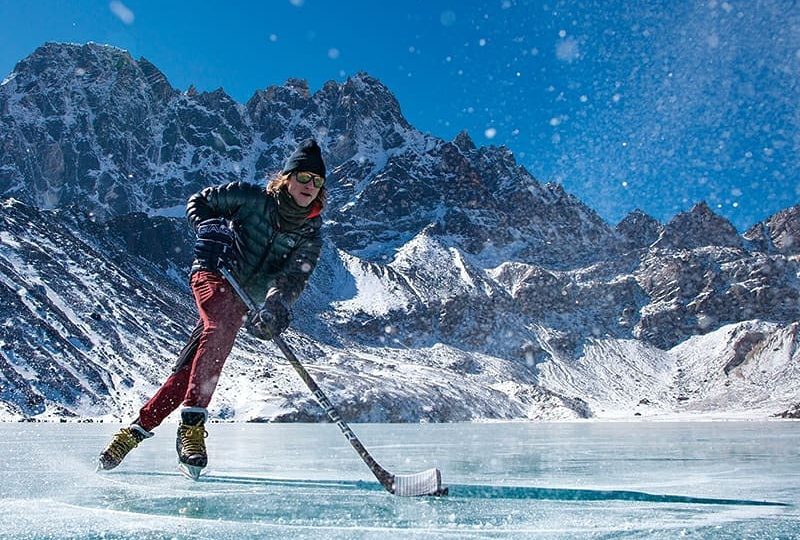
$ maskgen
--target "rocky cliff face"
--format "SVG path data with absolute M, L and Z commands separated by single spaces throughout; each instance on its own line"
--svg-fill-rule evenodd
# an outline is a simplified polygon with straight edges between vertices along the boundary
M 658 240 L 665 228 L 654 218 L 639 210 L 636 210 L 628 215 L 616 226 L 615 231 L 621 236 L 626 248 L 630 250 L 648 247 Z
M 325 213 L 327 238 L 322 261 L 296 308 L 295 329 L 288 337 L 352 420 L 466 420 L 476 418 L 553 418 L 739 410 L 784 412 L 800 400 L 792 364 L 797 362 L 796 321 L 800 319 L 797 251 L 800 214 L 793 206 L 740 236 L 730 224 L 702 203 L 664 225 L 636 211 L 612 229 L 583 203 L 557 185 L 540 183 L 503 147 L 477 147 L 465 131 L 449 142 L 415 130 L 403 117 L 399 103 L 383 84 L 364 73 L 312 93 L 301 79 L 257 92 L 242 106 L 219 90 L 209 93 L 175 90 L 153 64 L 108 46 L 47 44 L 19 63 L 0 87 L 0 296 L 4 317 L 0 331 L 1 408 L 5 416 L 130 414 L 168 371 L 193 322 L 193 307 L 185 284 L 192 239 L 181 216 L 187 196 L 207 185 L 237 180 L 261 183 L 277 170 L 299 139 L 316 136 L 326 155 L 330 201 Z M 243 336 L 214 398 L 217 415 L 244 419 L 289 420 L 322 418 L 277 352 Z M 755 392 L 760 367 L 769 361 L 774 399 Z M 708 344 L 722 344 L 703 357 Z M 769 355 L 773 341 L 782 353 Z M 702 390 L 713 379 L 713 392 Z
M 180 213 L 187 196 L 210 184 L 239 180 L 261 183 L 277 171 L 298 140 L 314 135 L 322 143 L 331 173 L 329 177 L 331 230 L 340 247 L 370 260 L 383 260 L 432 222 L 467 251 L 567 265 L 597 258 L 597 245 L 612 242 L 613 231 L 591 210 L 557 186 L 542 186 L 503 148 L 476 149 L 471 142 L 459 146 L 416 131 L 402 116 L 399 104 L 385 85 L 362 73 L 341 84 L 329 83 L 312 95 L 304 81 L 291 80 L 284 86 L 259 91 L 242 107 L 220 90 L 211 93 L 177 92 L 146 59 L 133 60 L 127 52 L 107 46 L 47 44 L 19 63 L 0 88 L 0 108 L 3 112 L 3 151 L 0 157 L 0 193 L 43 209 L 78 204 L 103 219 L 136 211 L 168 215 Z
M 800 255 L 800 205 L 796 205 L 777 213 L 763 223 L 757 224 L 744 234 L 744 238 L 754 243 L 755 249 L 766 252 L 788 255 Z
M 742 247 L 742 239 L 729 221 L 716 214 L 703 202 L 696 205 L 688 212 L 684 212 L 677 215 L 665 226 L 658 239 L 654 244 L 654 247 L 680 249 L 691 249 L 709 246 L 732 247 Z

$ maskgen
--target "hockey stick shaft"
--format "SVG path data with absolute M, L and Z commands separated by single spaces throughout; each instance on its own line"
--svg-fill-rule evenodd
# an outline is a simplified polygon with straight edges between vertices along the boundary
M 312 393 L 331 421 L 337 425 L 361 458 L 369 468 L 374 475 L 387 491 L 394 494 L 393 475 L 381 467 L 369 453 L 346 422 L 342 418 L 338 411 L 302 365 L 293 352 L 279 336 L 272 337 L 272 339 Z M 251 312 L 257 311 L 257 306 L 249 295 L 241 286 L 227 268 L 223 267 L 219 270 Z

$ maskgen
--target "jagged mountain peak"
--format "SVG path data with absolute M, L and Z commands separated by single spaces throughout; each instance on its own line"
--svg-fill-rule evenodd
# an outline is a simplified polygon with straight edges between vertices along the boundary
M 689 211 L 689 215 L 700 216 L 708 216 L 713 217 L 718 216 L 708 205 L 706 201 L 702 200 L 695 204 Z
M 695 205 L 687 212 L 678 213 L 666 226 L 653 247 L 679 249 L 691 249 L 708 246 L 715 246 L 741 248 L 743 244 L 742 239 L 730 221 L 714 212 L 704 200 Z
M 341 85 L 344 90 L 349 90 L 359 92 L 382 94 L 393 98 L 394 96 L 390 89 L 386 86 L 377 78 L 364 71 L 360 71 L 355 74 L 347 78 L 345 82 Z
M 203 96 L 213 97 L 215 99 L 222 99 L 227 100 L 234 101 L 224 89 L 223 87 L 219 87 L 211 91 L 198 92 L 198 95 Z
M 400 105 L 393 93 L 378 79 L 364 72 L 360 72 L 348 78 L 342 83 L 330 80 L 325 83 L 320 90 L 312 94 L 307 80 L 296 78 L 289 78 L 285 84 L 272 86 L 264 90 L 257 91 L 248 103 L 261 100 L 282 100 L 295 107 L 298 102 L 316 101 L 315 102 L 335 101 L 335 105 L 340 108 L 351 108 L 364 102 L 377 104 L 366 111 L 376 114 L 387 111 L 407 124 L 400 113 Z
M 273 103 L 277 103 L 294 108 L 305 106 L 311 98 L 307 81 L 290 77 L 284 85 L 273 85 L 261 90 L 257 90 L 247 102 L 246 106 L 250 112 L 251 116 L 257 116 L 263 108 Z
M 81 44 L 53 42 L 47 42 L 35 50 L 27 57 L 16 64 L 13 75 L 21 79 L 51 83 L 59 79 L 66 86 L 75 81 L 81 85 L 94 84 L 109 84 L 122 77 L 126 84 L 133 84 L 135 79 L 142 79 L 147 86 L 154 87 L 162 94 L 165 83 L 170 93 L 174 92 L 163 73 L 144 57 L 136 61 L 128 51 L 114 46 L 92 42 Z
M 110 46 L 88 43 L 84 45 L 49 43 L 39 48 L 18 64 L 14 73 L 0 89 L 0 109 L 3 113 L 3 127 L 0 136 L 3 152 L 0 156 L 0 194 L 12 195 L 42 208 L 53 208 L 78 202 L 105 216 L 141 209 L 147 205 L 139 182 L 153 177 L 153 164 L 168 156 L 169 136 L 162 136 L 169 103 L 180 94 L 171 87 L 162 73 L 146 60 L 136 62 L 126 51 Z M 41 157 L 32 160 L 31 151 Z M 159 138 L 160 146 L 151 141 Z
M 174 214 L 188 195 L 205 185 L 235 180 L 254 181 L 277 171 L 298 140 L 314 135 L 324 149 L 331 174 L 331 219 L 337 222 L 339 247 L 382 259 L 430 223 L 444 223 L 445 234 L 462 237 L 465 251 L 478 254 L 487 244 L 496 256 L 535 257 L 538 262 L 555 262 L 572 253 L 593 253 L 595 242 L 610 238 L 606 224 L 560 186 L 540 186 L 506 147 L 483 147 L 463 153 L 457 146 L 417 131 L 403 118 L 399 104 L 389 89 L 375 77 L 361 71 L 341 83 L 330 81 L 312 95 L 307 82 L 298 78 L 257 92 L 243 108 L 222 90 L 169 94 L 165 77 L 149 62 L 136 63 L 122 50 L 91 45 L 53 45 L 55 51 L 81 52 L 119 61 L 131 75 L 124 80 L 102 61 L 96 77 L 113 82 L 110 87 L 90 85 L 84 77 L 73 81 L 75 90 L 55 100 L 51 94 L 65 85 L 57 85 L 31 96 L 22 87 L 14 99 L 33 101 L 33 112 L 12 107 L 0 165 L 0 192 L 46 208 L 85 201 L 103 218 L 134 211 Z M 51 119 L 47 127 L 29 128 L 27 120 L 43 116 Z M 464 148 L 476 148 L 466 132 L 455 138 Z M 30 162 L 26 151 L 33 146 L 43 158 Z M 62 104 L 71 112 L 48 110 L 50 102 Z M 381 238 L 383 250 L 373 250 L 374 238 Z M 560 248 L 561 241 L 570 243 L 570 250 Z M 513 207 L 526 208 L 525 212 L 509 212 Z M 351 231 L 350 224 L 363 218 Z
M 800 205 L 796 205 L 780 211 L 770 217 L 766 220 L 755 225 L 744 234 L 745 238 L 755 244 L 757 249 L 768 252 L 776 252 L 788 255 L 800 254 Z
M 290 79 L 285 85 L 272 87 L 256 92 L 245 106 L 255 129 L 261 133 L 261 139 L 267 143 L 281 145 L 281 151 L 291 151 L 289 141 L 295 141 L 314 135 L 326 151 L 326 158 L 332 170 L 352 159 L 360 162 L 347 170 L 355 168 L 362 172 L 386 162 L 386 152 L 401 147 L 417 133 L 402 115 L 399 103 L 390 90 L 377 79 L 363 72 L 352 76 L 343 82 L 327 81 L 320 90 L 311 94 L 307 82 L 299 79 Z
M 211 91 L 195 92 L 186 92 L 185 95 L 190 98 L 190 101 L 212 109 L 223 110 L 231 108 L 239 109 L 242 106 L 224 90 L 225 89 L 221 87 Z
M 469 135 L 467 130 L 461 130 L 456 136 L 453 140 L 453 144 L 462 152 L 466 153 L 475 150 L 476 146 L 472 139 Z
M 626 245 L 630 249 L 634 249 L 646 247 L 654 243 L 659 237 L 664 228 L 660 222 L 648 214 L 639 209 L 635 209 L 616 225 L 615 231 L 622 236 Z
M 97 60 L 121 60 L 131 63 L 135 62 L 127 50 L 112 45 L 96 43 L 91 41 L 83 44 L 56 42 L 47 42 L 37 48 L 27 57 L 16 65 L 32 69 L 40 69 L 50 67 L 54 65 L 53 61 Z M 45 59 L 48 64 L 42 64 Z
M 306 80 L 298 78 L 289 78 L 283 85 L 272 85 L 263 90 L 259 90 L 255 93 L 259 94 L 276 95 L 280 93 L 294 95 L 298 95 L 303 98 L 310 98 L 311 96 L 308 83 Z
M 309 90 L 309 86 L 307 80 L 298 78 L 289 78 L 283 86 L 287 88 L 302 94 L 306 97 L 310 96 Z
M 618 224 L 618 226 L 624 222 L 632 222 L 636 223 L 641 222 L 647 222 L 654 221 L 658 222 L 659 221 L 644 211 L 638 208 L 636 208 L 628 213 Z
M 385 125 L 390 126 L 395 122 L 401 129 L 410 129 L 411 127 L 402 114 L 400 104 L 392 92 L 379 80 L 364 72 L 359 72 L 346 80 L 340 87 L 337 106 L 347 111 L 349 116 L 354 114 L 361 117 L 361 122 L 371 123 L 375 117 Z

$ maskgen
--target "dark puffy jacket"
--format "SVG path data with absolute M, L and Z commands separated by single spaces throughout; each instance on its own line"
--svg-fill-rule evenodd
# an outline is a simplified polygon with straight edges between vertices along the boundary
M 187 216 L 191 225 L 196 228 L 199 223 L 210 218 L 227 218 L 236 234 L 236 267 L 231 271 L 243 287 L 256 301 L 263 299 L 271 288 L 277 288 L 284 300 L 289 304 L 295 301 L 304 288 L 319 259 L 322 243 L 320 231 L 321 219 L 318 215 L 312 217 L 299 227 L 290 231 L 280 231 L 276 198 L 263 187 L 239 182 L 206 188 L 190 197 L 187 206 Z M 199 268 L 196 260 L 193 265 L 193 271 Z

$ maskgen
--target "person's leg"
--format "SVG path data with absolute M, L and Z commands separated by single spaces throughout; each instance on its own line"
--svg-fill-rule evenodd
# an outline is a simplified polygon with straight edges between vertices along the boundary
M 203 326 L 189 374 L 181 412 L 181 423 L 177 432 L 176 448 L 180 462 L 191 467 L 190 472 L 196 476 L 201 468 L 207 465 L 207 457 L 205 443 L 206 432 L 204 427 L 207 417 L 207 407 L 215 389 L 224 364 L 233 346 L 236 336 L 246 314 L 246 308 L 224 278 L 216 274 L 208 272 L 199 272 L 193 286 Z
M 183 406 L 189 408 L 206 408 L 216 388 L 218 380 L 226 360 L 232 349 L 237 334 L 243 323 L 248 310 L 224 278 L 217 274 L 209 272 L 197 272 L 193 286 L 203 327 L 199 335 L 197 349 L 191 364 L 191 371 L 188 377 L 188 384 L 183 397 Z
M 186 407 L 206 408 L 216 387 L 224 363 L 231 350 L 246 311 L 245 307 L 222 277 L 215 273 L 202 271 L 192 275 L 191 285 L 200 316 L 199 321 L 186 345 L 180 354 L 173 373 L 150 400 L 142 408 L 135 422 L 149 432 L 156 427 L 183 402 Z
M 140 409 L 138 418 L 134 422 L 148 431 L 152 431 L 156 427 L 161 424 L 166 417 L 179 407 L 184 398 L 188 385 L 189 377 L 204 326 L 202 317 L 195 327 L 189 339 L 179 355 L 171 376 L 166 380 L 155 394 Z
M 119 465 L 123 458 L 144 439 L 152 436 L 151 431 L 184 402 L 187 415 L 182 413 L 182 424 L 189 422 L 194 429 L 183 431 L 191 436 L 189 449 L 196 449 L 199 445 L 203 447 L 202 458 L 194 461 L 205 461 L 205 452 L 202 438 L 207 414 L 205 410 L 212 396 L 225 361 L 232 348 L 237 333 L 246 314 L 246 308 L 222 277 L 213 273 L 200 271 L 192 276 L 191 285 L 200 315 L 200 320 L 180 354 L 172 374 L 140 410 L 139 415 L 130 426 L 120 430 L 101 454 L 99 468 L 111 469 Z
M 181 352 L 172 374 L 156 393 L 140 410 L 139 415 L 130 425 L 119 430 L 99 456 L 98 469 L 109 470 L 118 466 L 129 452 L 145 439 L 153 436 L 151 430 L 158 426 L 166 417 L 180 405 L 188 385 L 188 378 L 191 371 L 191 362 L 196 351 L 203 325 L 202 319 L 195 328 L 187 343 Z

